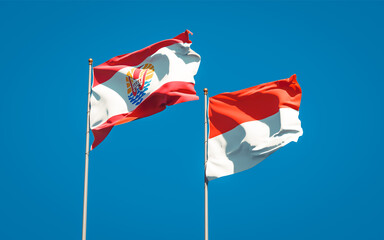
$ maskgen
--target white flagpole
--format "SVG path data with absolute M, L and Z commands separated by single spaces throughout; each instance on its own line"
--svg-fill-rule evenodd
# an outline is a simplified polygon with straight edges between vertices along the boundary
M 205 198 L 205 240 L 208 240 L 208 181 L 205 174 L 205 170 L 204 172 L 204 180 Z M 204 104 L 205 110 L 204 109 L 205 128 L 205 139 L 204 143 L 205 147 L 205 168 L 206 170 L 207 158 L 207 149 L 208 145 L 207 132 L 207 99 L 208 89 L 206 88 L 204 88 L 204 92 L 205 98 Z
M 88 185 L 88 177 L 89 157 L 89 142 L 90 122 L 90 104 L 91 86 L 92 66 L 93 61 L 91 57 L 89 60 L 89 75 L 88 92 L 87 113 L 87 125 L 86 138 L 85 159 L 85 166 L 84 187 L 84 194 L 83 211 L 83 215 L 82 236 L 82 240 L 86 240 L 86 233 L 87 213 L 87 205 Z

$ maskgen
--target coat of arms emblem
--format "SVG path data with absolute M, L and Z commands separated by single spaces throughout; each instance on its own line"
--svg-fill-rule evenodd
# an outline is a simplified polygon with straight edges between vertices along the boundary
M 146 92 L 152 79 L 154 72 L 154 66 L 148 63 L 143 65 L 136 68 L 133 68 L 129 70 L 126 76 L 126 80 L 128 97 L 129 100 L 132 104 L 137 105 L 141 103 L 142 102 Z

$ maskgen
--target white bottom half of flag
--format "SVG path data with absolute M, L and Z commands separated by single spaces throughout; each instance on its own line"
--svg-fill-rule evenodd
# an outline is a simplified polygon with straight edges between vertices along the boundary
M 240 124 L 231 130 L 208 140 L 208 159 L 206 167 L 206 176 L 208 180 L 211 180 L 246 170 L 258 164 L 278 149 L 293 141 L 297 142 L 298 138 L 303 134 L 300 121 L 298 117 L 299 112 L 290 108 L 281 108 L 276 114 L 261 120 L 250 121 Z

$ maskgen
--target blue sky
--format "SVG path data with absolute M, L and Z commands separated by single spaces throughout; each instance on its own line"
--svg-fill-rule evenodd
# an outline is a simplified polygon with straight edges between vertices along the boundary
M 209 188 L 210 240 L 252 239 L 267 240 L 384 239 L 384 167 L 382 145 L 384 109 L 382 105 L 384 53 L 383 2 L 244 1 L 132 2 L 115 1 L 51 2 L 8 2 L 0 1 L 1 130 L 0 134 L 0 239 L 66 239 L 81 239 L 88 70 L 88 57 L 97 65 L 115 56 L 137 50 L 155 42 L 173 37 L 187 29 L 193 31 L 192 48 L 203 57 L 195 81 L 200 100 L 172 106 L 159 114 L 114 128 L 106 140 L 90 154 L 88 217 L 88 239 L 157 239 L 176 240 L 203 239 L 204 229 L 204 163 L 203 88 L 208 88 L 210 96 L 288 77 L 296 73 L 303 92 L 300 114 L 304 134 L 297 143 L 292 143 L 281 149 L 257 166 L 244 172 L 212 181 Z

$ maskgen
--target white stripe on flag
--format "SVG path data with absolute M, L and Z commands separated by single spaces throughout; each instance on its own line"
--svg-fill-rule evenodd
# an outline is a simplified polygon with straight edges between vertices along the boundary
M 278 149 L 292 141 L 296 142 L 303 132 L 301 127 L 301 123 L 298 117 L 299 111 L 289 108 L 280 108 L 279 112 L 271 116 L 264 119 L 246 122 L 239 125 L 233 129 L 225 133 L 219 135 L 208 140 L 208 159 L 206 173 L 208 180 L 211 180 L 246 170 L 258 164 Z

